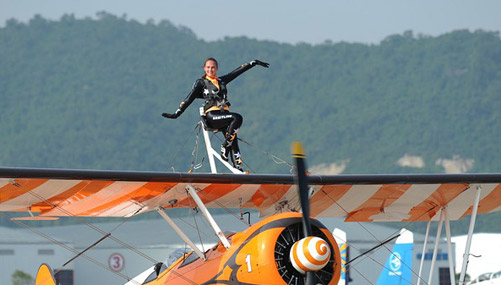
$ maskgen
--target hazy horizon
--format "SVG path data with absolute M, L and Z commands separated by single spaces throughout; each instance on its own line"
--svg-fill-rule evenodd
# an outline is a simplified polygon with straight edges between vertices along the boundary
M 26 22 L 37 14 L 52 20 L 59 20 L 63 14 L 73 14 L 76 18 L 96 17 L 96 13 L 103 11 L 118 16 L 127 15 L 127 19 L 133 19 L 143 23 L 153 19 L 156 23 L 166 19 L 177 26 L 184 26 L 193 31 L 199 38 L 209 41 L 230 37 L 244 36 L 255 39 L 291 43 L 305 42 L 315 44 L 327 41 L 340 42 L 378 43 L 389 35 L 399 34 L 411 30 L 416 35 L 436 36 L 460 29 L 494 31 L 501 31 L 501 18 L 498 13 L 501 9 L 501 1 L 493 0 L 444 0 L 440 1 L 426 0 L 419 1 L 401 0 L 389 0 L 382 3 L 368 0 L 347 1 L 317 0 L 313 4 L 295 0 L 269 2 L 265 0 L 257 0 L 250 2 L 216 0 L 210 1 L 215 13 L 206 6 L 190 1 L 173 2 L 162 0 L 146 0 L 141 2 L 132 0 L 91 0 L 84 2 L 73 0 L 0 0 L 0 26 L 4 27 L 6 21 L 13 18 L 22 22 Z

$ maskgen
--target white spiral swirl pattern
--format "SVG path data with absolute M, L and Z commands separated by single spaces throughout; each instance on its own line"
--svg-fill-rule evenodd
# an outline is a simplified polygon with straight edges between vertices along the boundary
M 303 274 L 307 271 L 317 271 L 325 267 L 325 265 L 329 262 L 331 251 L 330 253 L 330 248 L 327 242 L 321 238 L 317 237 L 306 237 L 296 242 L 292 247 L 290 253 L 290 259 L 292 264 L 296 270 Z

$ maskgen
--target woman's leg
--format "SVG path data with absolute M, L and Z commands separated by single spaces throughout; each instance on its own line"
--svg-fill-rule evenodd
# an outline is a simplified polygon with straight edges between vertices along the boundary
M 221 157 L 227 161 L 230 155 L 231 150 L 233 150 L 234 156 L 233 158 L 234 166 L 240 169 L 242 162 L 237 139 L 237 133 L 239 129 L 243 122 L 243 118 L 240 114 L 226 111 L 212 111 L 206 114 L 207 122 L 211 128 L 218 129 L 224 133 L 225 139 L 221 147 Z
M 233 163 L 235 167 L 236 168 L 242 171 L 243 171 L 242 160 L 241 155 L 238 144 L 238 139 L 236 135 L 232 143 L 233 159 Z

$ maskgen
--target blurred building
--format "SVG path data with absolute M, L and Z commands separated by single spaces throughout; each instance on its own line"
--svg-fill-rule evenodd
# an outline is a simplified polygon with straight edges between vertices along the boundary
M 51 237 L 52 240 L 43 237 L 31 231 L 13 229 L 4 227 L 0 227 L 0 284 L 12 284 L 12 274 L 18 270 L 28 274 L 35 278 L 37 271 L 42 262 L 52 265 L 60 265 L 70 259 L 74 254 L 65 248 L 73 249 L 74 245 L 72 243 L 59 239 Z M 67 284 L 72 284 L 73 268 L 73 263 L 57 271 L 57 277 Z
M 36 228 L 38 233 L 23 229 L 0 228 L 0 284 L 11 284 L 11 275 L 16 270 L 21 270 L 35 277 L 40 263 L 47 263 L 56 271 L 60 271 L 59 276 L 62 285 L 71 284 L 83 285 L 88 284 L 123 284 L 158 262 L 165 262 L 170 254 L 177 249 L 186 247 L 184 243 L 163 219 L 131 221 L 119 219 L 115 223 L 92 223 L 83 222 L 78 225 Z M 337 227 L 347 232 L 350 260 L 383 241 L 399 233 L 400 229 L 391 228 L 374 223 L 348 223 L 338 218 L 326 218 L 321 220 L 331 231 Z M 349 276 L 353 285 L 362 284 L 371 284 L 367 280 L 375 283 L 393 247 L 394 241 L 358 259 L 350 265 Z M 176 223 L 201 248 L 206 250 L 217 242 L 217 238 L 204 219 L 194 216 L 174 219 Z M 440 247 L 432 284 L 449 284 L 448 255 L 445 240 L 441 240 Z M 241 231 L 247 228 L 247 223 L 234 215 L 216 215 L 215 219 L 224 231 Z M 412 284 L 416 284 L 424 235 L 414 234 L 414 249 L 412 265 Z M 434 242 L 434 232 L 430 236 L 425 258 L 423 284 L 427 283 Z M 110 232 L 110 236 L 67 265 L 62 266 L 73 257 Z M 256 223 L 257 217 L 253 216 L 250 223 Z

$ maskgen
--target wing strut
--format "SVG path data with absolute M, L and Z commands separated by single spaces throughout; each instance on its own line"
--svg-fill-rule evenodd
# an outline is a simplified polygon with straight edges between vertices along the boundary
M 466 284 L 465 279 L 466 269 L 469 261 L 468 261 L 470 253 L 471 242 L 474 228 L 477 214 L 478 207 L 480 199 L 481 191 L 482 189 L 480 185 L 478 185 L 476 190 L 477 190 L 471 216 L 470 222 L 467 239 L 466 245 L 465 252 L 463 256 L 463 260 L 460 277 L 459 282 L 460 285 Z
M 453 257 L 451 238 L 450 221 L 448 215 L 448 210 L 446 205 L 443 209 L 444 213 L 445 221 L 445 225 L 447 241 L 448 251 L 449 271 L 451 284 L 456 284 L 455 279 L 455 275 L 453 261 L 452 257 Z
M 425 239 L 424 239 L 422 252 L 420 264 L 417 281 L 416 285 L 420 285 L 422 279 L 424 281 L 421 276 L 422 276 L 422 271 L 424 263 L 426 251 L 427 244 L 429 235 L 430 227 L 432 219 L 431 218 L 428 222 L 426 230 Z
M 441 209 L 440 212 L 439 222 L 436 236 L 434 249 L 432 259 L 430 268 L 430 272 L 428 282 L 427 284 L 432 284 L 432 280 L 433 276 L 435 263 L 436 261 L 436 257 L 438 250 L 438 246 L 440 241 L 442 228 L 443 224 L 444 217 L 443 216 L 443 209 Z
M 199 249 L 184 233 L 165 212 L 163 208 L 159 207 L 157 207 L 157 211 L 164 219 L 178 234 L 193 250 L 201 259 L 206 260 L 205 254 L 200 251 Z
M 230 244 L 226 237 L 217 224 L 202 201 L 199 197 L 195 190 L 192 186 L 188 184 L 185 189 L 186 189 L 197 205 L 207 220 L 226 249 L 230 248 Z

